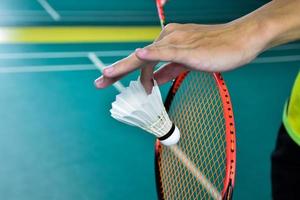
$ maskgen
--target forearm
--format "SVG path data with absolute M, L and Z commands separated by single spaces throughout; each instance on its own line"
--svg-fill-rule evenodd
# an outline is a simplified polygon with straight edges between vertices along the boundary
M 239 23 L 248 25 L 250 27 L 254 27 L 252 30 L 254 36 L 256 40 L 266 40 L 265 49 L 282 44 L 300 39 L 300 0 L 274 0 L 269 3 L 255 11 L 244 17 L 233 22 L 234 23 Z

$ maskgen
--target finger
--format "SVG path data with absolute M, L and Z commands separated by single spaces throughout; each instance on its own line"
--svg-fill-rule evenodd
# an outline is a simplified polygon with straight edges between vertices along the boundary
M 132 53 L 132 54 L 125 58 L 115 63 L 108 67 L 103 70 L 103 75 L 108 78 L 113 78 L 126 75 L 127 74 L 139 68 L 143 65 L 147 64 L 147 61 L 140 60 L 135 54 L 136 53 Z
M 141 76 L 140 78 L 141 82 L 145 89 L 147 94 L 150 94 L 152 90 L 153 86 L 153 74 L 154 66 L 158 63 L 154 62 L 150 62 L 148 63 L 144 66 L 141 69 Z
M 114 78 L 109 78 L 102 76 L 101 76 L 95 80 L 94 83 L 95 87 L 99 89 L 105 88 L 113 84 L 118 81 L 118 80 L 122 78 L 122 76 Z
M 144 86 L 146 91 L 149 93 L 151 92 L 153 85 L 153 72 L 154 66 L 158 63 L 154 62 L 147 62 L 143 67 L 146 71 L 144 75 L 141 79 L 142 83 L 144 82 Z M 102 75 L 101 77 L 97 78 L 94 82 L 95 86 L 100 89 L 101 88 L 105 88 L 113 84 L 117 81 L 124 77 L 125 75 L 118 76 L 113 78 L 106 77 Z
M 182 64 L 174 63 L 169 63 L 164 65 L 160 68 L 154 73 L 154 78 L 157 82 L 160 85 L 168 82 L 176 78 L 178 75 L 187 70 Z

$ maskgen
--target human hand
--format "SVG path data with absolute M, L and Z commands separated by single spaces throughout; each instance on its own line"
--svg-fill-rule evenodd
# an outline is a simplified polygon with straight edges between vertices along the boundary
M 264 36 L 256 33 L 258 28 L 255 24 L 251 24 L 236 22 L 218 25 L 177 24 L 170 24 L 165 27 L 156 41 L 150 45 L 141 49 L 138 49 L 128 57 L 115 63 L 103 71 L 103 76 L 95 81 L 96 87 L 101 88 L 106 87 L 134 70 L 144 68 L 152 68 L 160 61 L 170 62 L 162 67 L 154 73 L 154 78 L 157 80 L 158 84 L 162 84 L 173 79 L 185 70 L 198 70 L 210 72 L 218 72 L 230 70 L 247 63 L 253 59 L 265 48 L 267 41 L 263 38 Z M 148 80 L 151 76 L 152 70 L 148 70 Z

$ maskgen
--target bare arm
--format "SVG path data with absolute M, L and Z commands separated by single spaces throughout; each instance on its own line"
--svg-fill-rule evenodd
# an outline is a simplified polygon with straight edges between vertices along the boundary
M 177 24 L 169 24 L 161 33 L 159 37 L 155 42 L 148 46 L 138 50 L 126 58 L 115 63 L 108 68 L 104 70 L 103 75 L 95 81 L 95 85 L 99 88 L 107 87 L 130 72 L 143 67 L 152 68 L 159 61 L 165 61 L 170 62 L 153 74 L 159 85 L 171 80 L 184 70 L 197 70 L 214 72 L 231 70 L 248 63 L 265 50 L 278 45 L 300 39 L 300 0 L 274 0 L 246 16 L 245 16 L 229 23 L 217 25 Z M 152 70 L 145 70 L 149 73 L 147 77 L 151 77 Z

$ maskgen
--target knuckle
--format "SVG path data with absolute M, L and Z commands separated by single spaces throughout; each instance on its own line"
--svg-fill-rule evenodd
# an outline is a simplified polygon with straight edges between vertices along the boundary
M 171 32 L 177 29 L 179 25 L 180 24 L 174 23 L 169 23 L 171 24 L 167 24 L 164 28 L 163 30 L 166 32 Z

